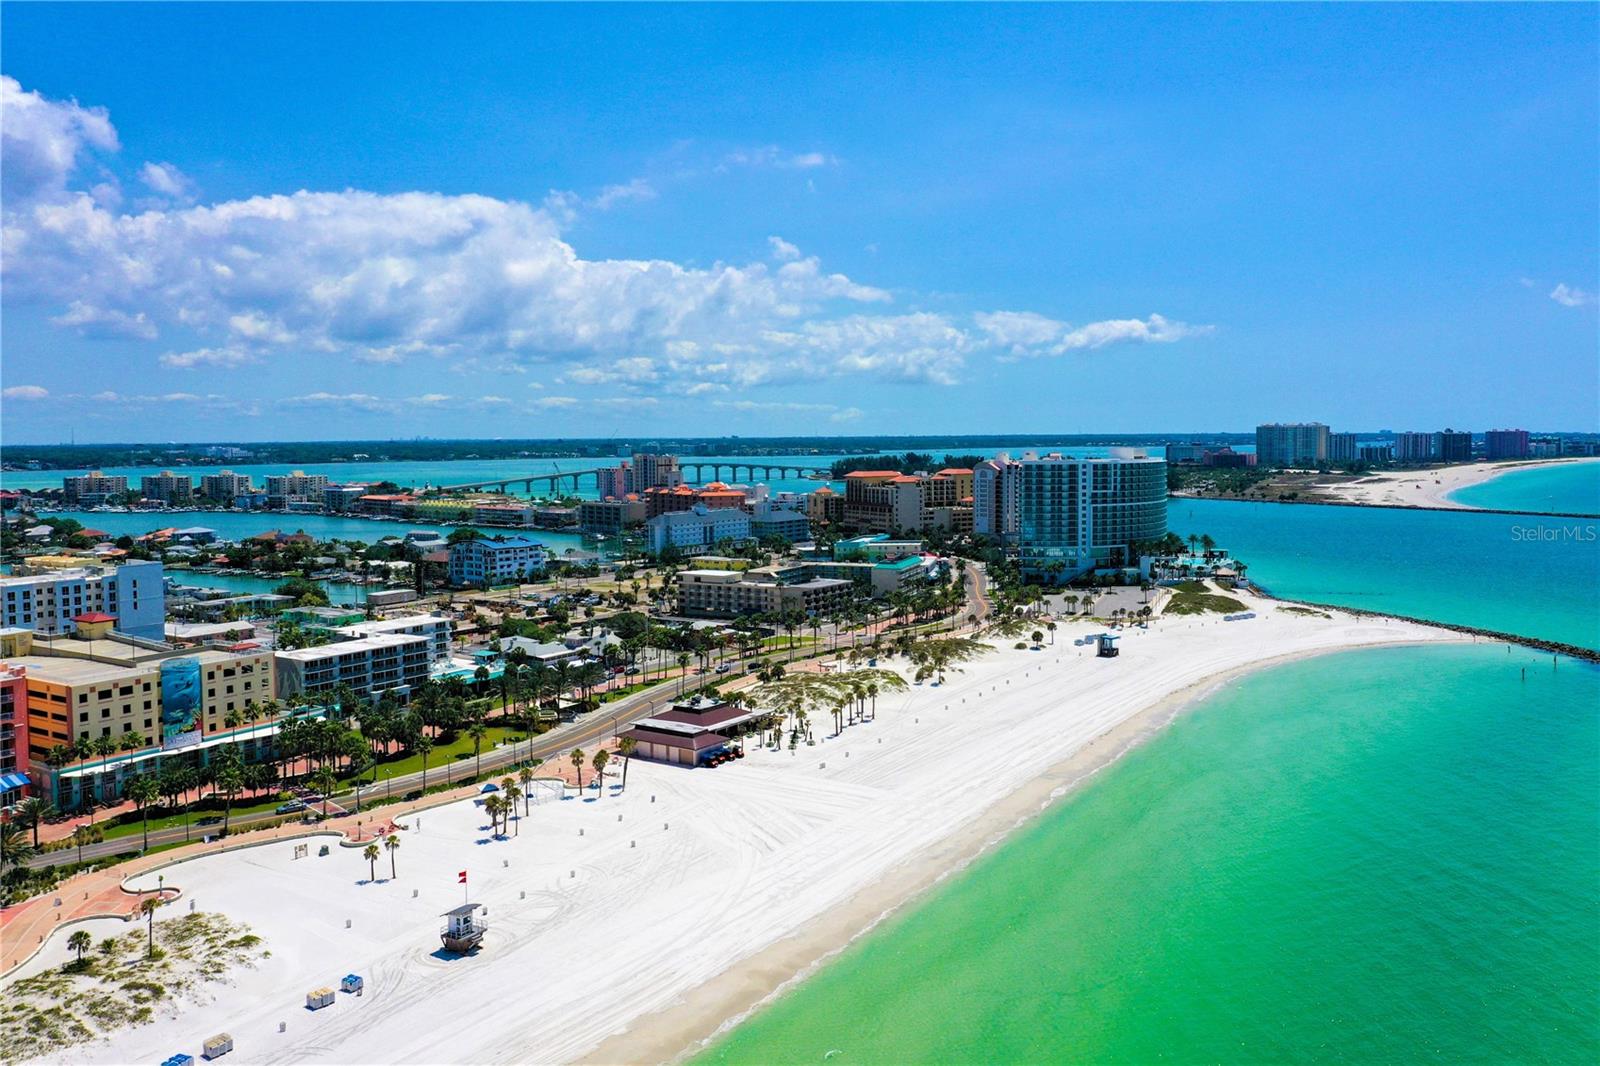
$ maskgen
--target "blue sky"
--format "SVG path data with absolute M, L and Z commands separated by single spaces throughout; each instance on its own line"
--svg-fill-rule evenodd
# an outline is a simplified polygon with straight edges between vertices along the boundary
M 1596 304 L 1600 187 L 1596 9 L 1592 6 L 642 7 L 84 6 L 4 4 L 3 441 L 384 437 L 1242 429 L 1266 419 L 1321 419 L 1342 428 L 1600 429 Z

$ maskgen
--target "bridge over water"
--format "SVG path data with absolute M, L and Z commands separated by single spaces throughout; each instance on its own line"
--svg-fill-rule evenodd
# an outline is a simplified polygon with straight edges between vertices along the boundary
M 715 480 L 748 481 L 799 478 L 828 474 L 831 468 L 824 467 L 754 461 L 735 462 L 722 460 L 712 460 L 684 462 L 680 460 L 678 468 L 690 482 L 701 484 Z M 613 468 L 597 468 L 577 471 L 515 476 L 489 480 L 439 486 L 446 491 L 497 489 L 504 492 L 519 484 L 530 495 L 535 485 L 544 485 L 549 494 L 556 494 L 569 485 L 574 496 L 579 492 L 585 479 L 593 479 L 593 486 L 598 490 L 601 476 Z

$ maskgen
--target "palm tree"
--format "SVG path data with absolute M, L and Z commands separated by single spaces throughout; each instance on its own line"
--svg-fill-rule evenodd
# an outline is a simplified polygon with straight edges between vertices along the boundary
M 139 907 L 141 914 L 145 916 L 147 920 L 148 941 L 147 954 L 153 957 L 155 951 L 153 941 L 153 920 L 154 914 L 163 901 L 159 895 L 142 898 Z
M 77 930 L 68 937 L 67 947 L 77 953 L 77 965 L 82 966 L 84 959 L 84 954 L 92 945 L 92 936 L 85 930 Z
M 39 831 L 42 823 L 57 813 L 54 807 L 48 800 L 41 797 L 29 797 L 19 803 L 14 813 L 15 823 L 32 831 L 33 845 L 36 849 L 39 844 Z
M 1047 621 L 1044 627 L 1048 630 L 1050 638 L 1050 643 L 1053 647 L 1056 630 L 1058 627 L 1056 621 Z
M 523 797 L 523 791 L 508 777 L 502 781 L 502 789 L 506 799 L 506 816 L 508 824 L 514 814 L 517 801 Z M 520 835 L 520 817 L 516 826 L 516 835 Z
M 338 776 L 331 766 L 325 766 L 315 773 L 311 780 L 312 786 L 321 793 L 323 818 L 328 817 L 328 805 L 332 792 L 338 787 Z
M 678 692 L 680 696 L 683 694 L 688 664 L 692 661 L 690 654 L 686 652 L 680 652 L 676 658 L 676 663 L 680 671 Z
M 77 861 L 81 865 L 83 858 L 83 846 L 91 841 L 91 831 L 87 825 L 79 825 L 74 828 L 72 838 L 77 850 Z
M 0 869 L 9 866 L 19 866 L 34 854 L 37 849 L 27 841 L 27 830 L 21 825 L 14 822 L 0 824 Z
M 912 662 L 918 666 L 917 676 L 918 680 L 935 675 L 939 683 L 943 684 L 946 671 L 961 663 L 971 660 L 992 649 L 990 645 L 971 638 L 948 637 L 944 638 L 918 640 L 909 647 L 907 653 Z
M 426 779 L 429 755 L 434 747 L 434 741 L 424 733 L 415 742 L 414 747 L 421 756 L 422 768 L 422 790 L 425 794 L 427 788 Z
M 474 721 L 466 731 L 473 741 L 475 761 L 475 778 L 481 775 L 481 745 L 483 740 L 487 735 L 488 729 L 482 721 Z
M 571 752 L 569 757 L 577 773 L 577 786 L 581 797 L 581 793 L 583 788 L 582 771 L 585 759 L 585 754 L 581 749 L 576 748 Z
M 603 748 L 593 756 L 592 764 L 596 777 L 596 781 L 602 798 L 604 794 L 604 770 L 610 758 L 609 753 Z
M 395 853 L 401 845 L 401 841 L 396 834 L 388 834 L 383 841 L 383 847 L 389 854 L 391 861 L 391 879 L 397 879 L 395 861 Z
M 626 780 L 631 757 L 637 746 L 637 741 L 632 737 L 622 737 L 618 743 L 618 750 L 623 760 L 623 767 L 621 787 L 626 790 Z
M 1042 631 L 1035 629 L 1030 633 L 1030 638 L 1035 648 L 1039 647 L 1043 643 L 1044 635 Z
M 375 873 L 375 864 L 380 854 L 380 849 L 377 843 L 371 843 L 363 851 L 363 856 L 369 863 L 369 882 L 375 882 L 376 878 Z
M 528 813 L 528 805 L 529 787 L 534 777 L 531 767 L 523 766 L 518 773 L 518 779 L 521 784 L 521 792 L 524 804 L 524 818 Z
M 130 781 L 125 790 L 125 794 L 134 802 L 139 809 L 143 819 L 143 850 L 148 851 L 148 819 L 150 806 L 159 796 L 159 786 L 155 777 L 149 774 L 143 774 Z

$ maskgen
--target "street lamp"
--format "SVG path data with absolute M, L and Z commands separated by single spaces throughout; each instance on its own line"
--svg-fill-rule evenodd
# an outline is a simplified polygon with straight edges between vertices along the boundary
M 385 798 L 388 799 L 391 795 L 391 779 L 392 769 L 385 769 L 384 773 L 385 785 Z

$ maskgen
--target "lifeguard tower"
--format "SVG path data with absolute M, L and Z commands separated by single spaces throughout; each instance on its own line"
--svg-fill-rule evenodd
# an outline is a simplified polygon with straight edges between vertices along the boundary
M 1119 649 L 1116 643 L 1121 637 L 1108 633 L 1102 633 L 1097 638 L 1097 656 L 1105 658 L 1115 657 L 1119 655 Z
M 445 949 L 458 954 L 469 954 L 480 946 L 488 925 L 486 918 L 479 917 L 477 913 L 484 905 L 477 903 L 467 903 L 443 914 L 447 921 L 441 932 L 441 939 Z

